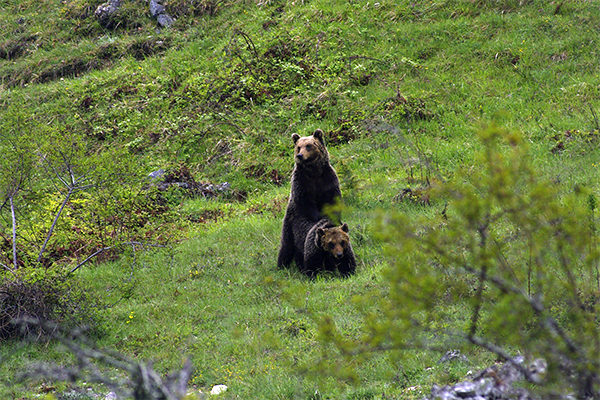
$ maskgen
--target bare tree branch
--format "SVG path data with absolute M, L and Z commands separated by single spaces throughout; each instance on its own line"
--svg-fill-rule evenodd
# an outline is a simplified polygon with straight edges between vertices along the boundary
M 39 252 L 37 262 L 40 263 L 43 255 L 45 251 L 47 245 L 53 233 L 54 229 L 63 210 L 65 206 L 69 200 L 73 192 L 73 186 L 69 190 L 58 211 L 55 215 L 54 219 Z
M 132 241 L 130 242 L 120 243 L 115 245 L 102 248 L 98 250 L 89 256 L 81 262 L 70 271 L 68 275 L 73 273 L 92 259 L 106 251 L 119 247 L 128 245 L 132 246 L 132 247 L 135 252 L 135 245 L 141 246 L 156 247 L 162 248 L 167 247 L 163 245 L 151 244 L 147 244 L 139 242 Z
M 47 378 L 55 380 L 67 381 L 84 380 L 102 384 L 111 390 L 120 393 L 125 397 L 131 396 L 136 400 L 181 400 L 186 396 L 188 383 L 194 370 L 190 361 L 186 360 L 183 368 L 170 374 L 163 379 L 152 367 L 151 363 L 136 362 L 114 351 L 100 349 L 85 337 L 82 329 L 65 332 L 56 324 L 29 319 L 22 319 L 14 322 L 21 326 L 32 325 L 39 326 L 52 333 L 52 337 L 68 348 L 77 360 L 77 365 L 71 368 L 60 367 L 50 367 L 38 364 L 20 376 L 20 380 L 31 378 Z M 95 362 L 99 362 L 106 365 L 123 371 L 129 375 L 129 382 L 121 380 L 114 380 L 102 373 Z M 126 390 L 127 385 L 133 388 Z
M 67 190 L 65 197 L 58 210 L 50 227 L 43 244 L 40 250 L 37 258 L 37 262 L 40 263 L 49 241 L 53 234 L 55 228 L 64 208 L 70 199 L 73 193 L 91 188 L 94 185 L 81 185 L 90 179 L 87 177 L 76 178 L 72 165 L 70 161 L 63 152 L 60 152 L 61 157 L 66 168 L 70 181 L 70 182 L 65 179 L 48 160 L 46 156 L 40 154 L 40 156 L 47 166 L 52 170 L 54 174 L 63 184 Z
M 9 198 L 12 220 L 12 240 L 13 260 L 14 270 L 18 269 L 17 252 L 17 234 L 16 217 L 13 199 L 13 194 L 11 194 Z
M 14 202 L 17 195 L 22 189 L 23 185 L 29 178 L 31 169 L 28 166 L 27 158 L 25 156 L 25 152 L 15 144 L 12 140 L 8 139 L 8 144 L 11 148 L 11 157 L 8 161 L 9 169 L 8 173 L 9 179 L 6 185 L 4 195 L 4 201 L 0 209 L 1 209 L 8 203 L 10 207 L 11 218 L 12 222 L 12 238 L 13 266 L 15 270 L 18 269 L 17 246 L 17 229 L 15 205 Z
M 1 266 L 11 273 L 15 278 L 16 280 L 17 276 L 14 271 L 13 269 L 12 269 L 8 266 L 4 264 L 0 263 L 0 267 Z

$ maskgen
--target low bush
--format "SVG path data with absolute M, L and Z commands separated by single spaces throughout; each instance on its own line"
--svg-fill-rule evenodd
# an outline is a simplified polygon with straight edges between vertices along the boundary
M 44 337 L 50 334 L 42 325 L 28 323 L 28 321 L 45 321 L 60 324 L 66 328 L 85 325 L 93 329 L 98 326 L 98 302 L 90 297 L 81 289 L 70 284 L 68 277 L 65 273 L 52 269 L 30 268 L 21 270 L 15 273 L 5 273 L 0 279 L 0 339 L 4 340 L 38 336 Z

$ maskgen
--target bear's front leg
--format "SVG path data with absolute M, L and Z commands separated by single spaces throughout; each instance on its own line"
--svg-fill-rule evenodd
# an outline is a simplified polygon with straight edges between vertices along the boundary
M 338 269 L 340 273 L 343 277 L 348 277 L 354 274 L 356 270 L 356 261 L 355 257 L 351 248 L 349 248 L 346 254 L 338 265 Z
M 304 264 L 302 268 L 302 272 L 308 276 L 312 278 L 319 272 L 323 269 L 323 262 L 324 260 L 322 254 L 319 252 L 314 252 L 310 254 L 305 254 Z
M 287 221 L 284 221 L 281 238 L 281 243 L 279 252 L 278 256 L 277 265 L 279 269 L 289 266 L 294 258 L 295 249 L 294 245 L 294 241 L 290 225 Z

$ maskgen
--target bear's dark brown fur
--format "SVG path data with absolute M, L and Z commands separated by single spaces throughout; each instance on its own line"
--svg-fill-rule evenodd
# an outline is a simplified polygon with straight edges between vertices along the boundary
M 310 229 L 305 240 L 304 261 L 303 272 L 309 276 L 313 276 L 319 272 L 325 270 L 333 272 L 337 269 L 343 276 L 348 276 L 355 273 L 356 265 L 356 260 L 350 242 L 348 225 L 345 223 L 338 227 L 324 217 Z
M 323 217 L 323 210 L 325 206 L 332 205 L 341 200 L 341 192 L 338 178 L 336 173 L 329 161 L 329 155 L 323 139 L 323 132 L 318 128 L 311 136 L 301 137 L 297 134 L 293 134 L 292 138 L 295 146 L 295 165 L 291 178 L 291 192 L 283 222 L 280 251 L 278 257 L 278 267 L 287 267 L 293 259 L 301 269 L 304 264 L 304 245 L 306 236 L 313 225 Z M 340 223 L 340 214 L 335 214 L 331 216 L 335 223 Z

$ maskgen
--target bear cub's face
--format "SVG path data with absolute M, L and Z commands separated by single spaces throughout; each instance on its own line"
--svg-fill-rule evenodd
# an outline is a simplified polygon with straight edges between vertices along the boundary
M 323 136 L 323 132 L 319 129 L 317 129 L 312 136 L 302 137 L 295 133 L 292 136 L 295 146 L 295 159 L 297 164 L 308 164 L 314 161 L 324 160 L 326 152 Z
M 318 246 L 336 259 L 342 258 L 346 252 L 350 242 L 348 232 L 348 226 L 345 222 L 343 225 L 337 227 L 327 228 L 319 228 L 317 231 Z

